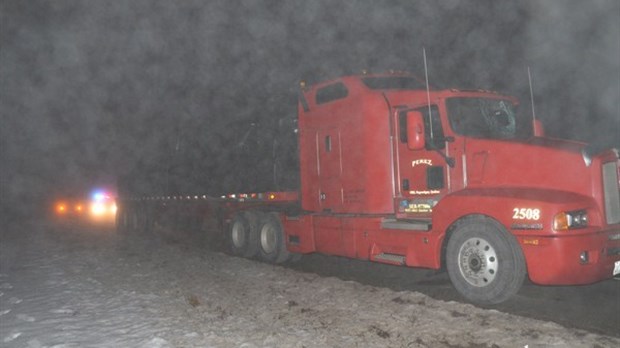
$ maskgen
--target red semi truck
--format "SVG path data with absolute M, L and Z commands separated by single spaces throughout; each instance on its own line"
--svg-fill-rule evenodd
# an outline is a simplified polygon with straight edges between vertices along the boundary
M 224 217 L 223 231 L 234 254 L 274 263 L 281 263 L 308 253 L 321 253 L 405 266 L 447 270 L 454 287 L 469 301 L 481 304 L 495 304 L 506 300 L 518 292 L 526 275 L 535 284 L 554 285 L 588 284 L 611 278 L 620 272 L 620 159 L 616 148 L 590 155 L 585 144 L 544 137 L 540 122 L 518 115 L 516 98 L 482 90 L 430 90 L 413 75 L 391 74 L 348 76 L 310 86 L 302 86 L 299 97 L 297 120 L 299 188 L 293 191 L 228 194 L 216 199 L 203 195 L 124 197 L 119 204 L 121 225 L 126 226 L 131 218 L 148 220 L 148 215 L 166 209 L 203 214 L 215 205 Z

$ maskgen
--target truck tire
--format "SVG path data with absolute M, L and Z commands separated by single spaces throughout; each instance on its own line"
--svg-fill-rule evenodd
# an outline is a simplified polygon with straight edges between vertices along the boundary
M 278 215 L 274 213 L 269 213 L 262 216 L 259 225 L 259 253 L 261 260 L 271 263 L 279 264 L 288 261 L 290 258 L 290 253 L 286 247 L 285 235 Z
M 155 216 L 151 208 L 150 207 L 145 205 L 141 210 L 140 213 L 140 219 L 139 228 L 140 232 L 145 233 L 152 233 L 154 229 L 155 223 Z
M 133 213 L 134 213 L 133 222 L 133 228 L 132 228 L 135 233 L 140 234 L 144 233 L 146 230 L 146 215 L 145 210 L 142 206 L 138 206 Z
M 496 221 L 482 216 L 472 216 L 458 222 L 448 242 L 446 254 L 447 270 L 453 285 L 462 296 L 473 303 L 484 305 L 498 304 L 505 301 L 517 293 L 523 283 L 526 273 L 525 259 L 516 239 L 500 224 Z
M 294 263 L 300 262 L 303 257 L 303 254 L 299 253 L 290 253 L 290 256 L 287 262 Z
M 136 218 L 135 214 L 132 210 L 128 209 L 122 209 L 120 217 L 117 217 L 119 229 L 122 233 L 129 234 L 135 232 L 136 226 Z
M 127 230 L 127 213 L 125 208 L 122 208 L 117 211 L 116 216 L 116 229 L 117 233 L 125 233 Z
M 256 213 L 248 211 L 236 213 L 231 222 L 228 235 L 231 248 L 233 255 L 249 258 L 256 256 L 258 252 L 258 243 L 257 220 Z
M 140 227 L 140 222 L 139 215 L 138 211 L 135 208 L 130 211 L 129 218 L 129 231 L 132 232 L 138 232 Z
M 120 218 L 119 225 L 123 233 L 127 234 L 136 232 L 138 228 L 138 216 L 134 208 L 125 208 L 121 210 L 121 214 Z

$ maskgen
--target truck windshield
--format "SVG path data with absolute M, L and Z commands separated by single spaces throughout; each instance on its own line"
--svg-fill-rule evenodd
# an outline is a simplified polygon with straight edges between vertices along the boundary
M 461 135 L 480 138 L 502 139 L 529 138 L 532 134 L 531 122 L 518 117 L 516 113 L 516 106 L 509 100 L 486 98 L 451 98 L 447 100 L 448 117 L 450 125 L 454 132 Z

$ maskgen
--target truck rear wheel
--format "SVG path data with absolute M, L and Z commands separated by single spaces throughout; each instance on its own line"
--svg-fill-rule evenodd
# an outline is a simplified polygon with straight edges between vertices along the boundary
M 286 246 L 284 231 L 279 218 L 277 214 L 273 213 L 269 213 L 262 216 L 259 226 L 259 254 L 261 259 L 266 262 L 279 264 L 288 261 L 291 255 Z
M 446 259 L 448 273 L 452 283 L 458 292 L 468 300 L 478 304 L 497 304 L 505 301 L 517 293 L 522 285 L 526 272 L 525 260 L 521 250 L 515 238 L 498 222 L 482 216 L 473 216 L 465 219 L 458 223 L 448 242 Z
M 230 225 L 229 234 L 229 239 L 232 253 L 235 255 L 250 258 L 255 256 L 258 251 L 257 217 L 255 213 L 247 211 L 243 212 L 240 212 L 235 215 Z

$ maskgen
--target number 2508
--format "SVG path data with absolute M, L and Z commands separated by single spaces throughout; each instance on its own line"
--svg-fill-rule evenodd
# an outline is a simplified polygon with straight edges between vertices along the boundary
M 540 210 L 538 209 L 524 208 L 513 208 L 513 219 L 520 220 L 539 220 L 540 218 Z

